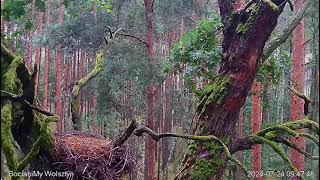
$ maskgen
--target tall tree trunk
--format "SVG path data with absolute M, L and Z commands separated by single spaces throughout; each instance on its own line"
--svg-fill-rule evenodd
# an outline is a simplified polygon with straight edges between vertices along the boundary
M 28 68 L 31 72 L 32 68 L 32 40 L 33 32 L 32 27 L 28 32 L 27 50 L 27 54 L 26 61 L 28 65 Z M 29 20 L 32 24 L 33 21 L 34 11 L 35 4 L 35 0 L 32 0 L 30 12 L 29 16 Z
M 50 54 L 50 50 L 48 45 L 46 45 L 45 48 L 45 56 L 44 69 L 43 86 L 43 108 L 46 110 L 48 110 L 49 96 L 49 72 Z M 45 22 L 46 20 L 46 36 L 48 36 L 48 32 L 50 23 L 50 0 L 47 0 L 46 3 Z
M 300 92 L 304 92 L 304 35 L 304 21 L 302 20 L 297 26 L 293 32 L 292 45 L 292 59 L 293 59 L 291 79 L 291 84 L 294 88 Z M 302 119 L 304 116 L 303 111 L 304 113 L 304 100 L 294 95 L 291 95 L 291 119 L 294 120 Z M 304 155 L 295 150 L 291 150 L 291 159 L 294 166 L 300 171 L 304 171 L 304 162 L 305 160 Z M 305 142 L 303 138 L 292 138 L 292 142 L 298 145 L 300 148 L 305 149 Z M 302 7 L 304 0 L 294 0 L 295 10 L 296 14 L 301 6 Z M 298 179 L 295 177 L 291 179 Z
M 39 95 L 38 94 L 39 85 L 40 79 L 40 75 L 41 69 L 40 71 L 41 59 L 41 45 L 39 44 L 36 48 L 35 62 L 37 67 L 37 73 L 35 81 L 35 96 Z M 42 24 L 43 14 L 40 10 L 38 13 L 38 19 L 37 30 L 36 35 L 39 37 L 41 35 L 42 31 Z
M 153 8 L 152 6 L 153 4 L 151 0 L 144 0 L 145 10 L 146 26 L 147 50 L 147 54 L 149 81 L 147 88 L 147 92 L 148 112 L 148 118 L 147 123 L 149 127 L 149 128 L 154 129 L 155 127 L 155 101 L 154 90 L 153 81 L 154 77 L 153 72 L 154 74 L 153 55 L 153 29 L 152 20 Z M 146 169 L 148 180 L 155 180 L 156 178 L 156 167 L 155 169 L 156 161 L 156 144 L 154 140 L 149 136 L 147 137 L 146 150 L 146 158 L 147 164 Z
M 56 86 L 55 91 L 55 114 L 59 116 L 59 122 L 58 120 L 56 129 L 57 133 L 62 133 L 62 91 L 62 79 L 63 59 L 63 54 L 61 45 L 60 44 L 57 46 L 56 55 L 55 70 L 56 74 L 56 78 L 55 82 Z M 63 20 L 63 0 L 60 0 L 59 9 L 58 20 L 58 24 L 62 24 Z
M 236 142 L 236 139 L 232 139 L 239 114 L 240 109 L 244 104 L 246 98 L 257 72 L 265 43 L 269 38 L 277 23 L 278 18 L 283 9 L 283 6 L 279 6 L 284 0 L 277 0 L 271 1 L 278 6 L 277 11 L 264 1 L 253 1 L 247 9 L 238 13 L 234 13 L 234 4 L 229 0 L 218 0 L 221 18 L 224 25 L 222 51 L 222 58 L 219 70 L 215 79 L 204 88 L 202 95 L 199 96 L 200 102 L 198 106 L 198 114 L 199 118 L 195 124 L 196 129 L 195 134 L 200 135 L 213 135 L 220 139 L 228 146 Z M 184 159 L 182 168 L 176 179 L 222 179 L 223 174 L 227 164 L 227 160 L 223 152 L 219 150 L 212 151 L 211 146 L 205 143 L 195 142 L 193 146 L 196 145 L 196 150 L 189 152 Z M 210 167 L 210 169 L 203 168 L 203 166 Z
M 173 75 L 174 74 L 170 73 L 166 81 L 165 88 L 165 115 L 163 125 L 163 132 L 171 132 L 172 124 L 172 107 L 173 79 Z M 169 148 L 169 139 L 165 138 L 163 139 L 162 140 L 162 164 L 163 180 L 167 180 L 168 178 L 168 168 Z M 169 50 L 168 48 L 169 53 L 169 55 L 172 47 L 173 39 L 173 31 L 168 32 L 168 42 Z
M 251 122 L 252 132 L 253 134 L 258 132 L 259 130 L 260 132 L 261 120 L 261 113 L 260 94 L 260 84 L 256 79 L 253 83 L 252 88 L 252 94 L 253 92 L 252 99 L 252 105 Z M 261 150 L 261 146 L 260 144 L 258 145 L 253 146 L 252 155 L 252 167 L 253 171 L 258 172 L 262 172 L 262 167 Z M 262 180 L 262 176 L 257 176 L 256 179 L 258 180 Z

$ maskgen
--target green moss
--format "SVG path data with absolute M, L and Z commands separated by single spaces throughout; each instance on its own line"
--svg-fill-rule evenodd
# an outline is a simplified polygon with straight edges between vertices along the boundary
M 11 108 L 12 108 L 11 104 L 6 104 L 1 110 L 1 148 L 2 148 L 5 155 L 7 161 L 7 165 L 9 169 L 9 170 L 14 171 L 16 170 L 17 164 L 17 153 L 14 146 L 13 142 L 14 140 L 11 131 L 12 119 L 11 112 Z
M 24 159 L 20 161 L 17 167 L 17 172 L 19 172 L 23 171 L 26 166 L 31 163 L 32 160 L 38 155 L 41 145 L 49 149 L 53 149 L 53 139 L 48 138 L 48 128 L 47 127 L 50 122 L 57 122 L 58 118 L 57 116 L 48 116 L 50 117 L 46 117 L 40 128 L 40 132 L 37 139 L 33 144 L 30 151 L 29 152 Z M 37 116 L 35 117 L 40 117 L 38 116 Z M 51 135 L 49 136 L 50 138 L 51 136 Z
M 18 92 L 15 94 L 21 94 L 22 92 L 22 84 L 21 84 L 16 72 L 17 68 L 21 65 L 23 65 L 23 59 L 20 57 L 16 57 L 9 66 L 7 71 L 4 75 L 3 84 L 4 82 L 4 88 L 3 90 L 10 92 Z
M 197 97 L 199 100 L 199 107 L 201 107 L 201 112 L 200 110 L 199 117 L 204 112 L 208 104 L 215 103 L 220 104 L 224 98 L 226 91 L 225 91 L 230 83 L 230 79 L 227 77 L 217 76 L 212 83 L 205 86 L 201 92 L 201 93 L 198 94 Z
M 282 148 L 281 150 L 281 147 L 274 142 L 270 140 L 260 136 L 254 136 L 255 139 L 264 143 L 268 145 L 283 159 L 288 165 L 291 170 L 298 174 L 299 171 L 295 168 L 289 159 L 289 158 L 286 153 Z M 300 179 L 305 179 L 302 177 L 300 177 Z
M 215 161 L 211 160 L 201 159 L 197 159 L 196 161 L 194 170 L 191 175 L 191 179 L 198 180 L 202 180 L 209 179 L 209 177 L 213 175 L 214 171 L 217 167 L 217 163 Z
M 250 15 L 249 17 L 245 22 L 241 22 L 237 25 L 236 30 L 237 33 L 244 34 L 248 33 L 252 26 L 255 22 L 258 15 L 259 10 L 261 6 L 261 4 L 259 4 L 253 3 L 253 4 L 250 9 L 251 13 L 250 11 Z
M 277 11 L 279 10 L 279 7 L 274 3 L 270 0 L 263 0 L 265 3 L 269 5 L 270 8 L 271 6 L 272 10 Z
M 96 55 L 96 63 L 94 68 L 93 69 L 89 74 L 77 81 L 75 86 L 73 87 L 72 92 L 71 103 L 72 121 L 76 126 L 75 126 L 75 130 L 81 130 L 82 128 L 80 117 L 77 112 L 79 104 L 78 103 L 77 98 L 82 87 L 83 87 L 93 78 L 98 75 L 98 73 L 102 70 L 104 57 L 104 53 L 102 51 L 98 51 Z

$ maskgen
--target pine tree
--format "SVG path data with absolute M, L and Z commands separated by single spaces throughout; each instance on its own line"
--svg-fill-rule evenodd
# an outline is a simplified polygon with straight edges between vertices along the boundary
M 292 60 L 293 62 L 292 66 L 291 83 L 296 90 L 300 92 L 304 92 L 304 21 L 302 20 L 297 26 L 293 32 L 292 43 Z M 304 118 L 304 101 L 300 98 L 293 94 L 291 97 L 291 120 L 299 120 Z M 300 171 L 304 171 L 304 162 L 305 160 L 304 155 L 295 150 L 291 150 L 291 157 L 293 165 Z M 292 142 L 298 145 L 300 148 L 305 149 L 305 142 L 303 138 L 292 138 Z M 301 6 L 302 7 L 304 0 L 294 0 L 295 10 L 296 14 Z M 292 178 L 297 180 L 297 177 Z
M 258 132 L 259 130 L 260 132 L 261 122 L 261 112 L 260 93 L 260 83 L 255 80 L 254 81 L 252 87 L 252 105 L 251 122 L 252 132 L 253 134 Z M 253 171 L 257 172 L 261 172 L 262 170 L 262 165 L 261 150 L 261 146 L 260 144 L 258 145 L 253 146 L 252 155 L 252 165 Z M 258 180 L 262 180 L 262 176 L 258 176 L 257 179 Z
M 45 57 L 44 68 L 43 85 L 43 108 L 46 110 L 48 110 L 49 94 L 49 72 L 50 54 L 50 50 L 48 45 L 46 45 L 45 48 Z M 50 0 L 46 0 L 46 8 L 45 17 L 46 25 L 45 23 L 46 29 L 46 36 L 48 36 L 48 32 L 50 23 Z
M 145 10 L 146 29 L 147 47 L 147 56 L 149 80 L 147 88 L 147 92 L 148 112 L 148 118 L 147 123 L 149 127 L 149 128 L 154 129 L 155 127 L 155 101 L 153 80 L 154 78 L 153 55 L 153 24 L 152 20 L 153 12 L 153 4 L 151 0 L 144 0 Z M 146 175 L 148 180 L 155 180 L 156 178 L 155 166 L 156 160 L 156 144 L 154 140 L 149 136 L 147 137 L 146 146 L 146 170 L 147 174 Z
M 63 70 L 62 72 L 63 66 L 63 53 L 62 48 L 60 44 L 58 44 L 56 51 L 55 71 L 56 72 L 55 81 L 55 86 L 56 84 L 55 91 L 55 114 L 59 116 L 59 121 L 57 122 L 57 126 L 56 131 L 59 133 L 63 132 L 62 131 L 62 116 L 63 118 L 62 109 L 62 82 Z M 58 23 L 58 24 L 62 24 L 63 20 L 63 0 L 60 0 L 59 4 Z
M 39 85 L 40 79 L 40 75 L 41 69 L 40 71 L 41 57 L 41 45 L 37 45 L 36 50 L 35 48 L 36 53 L 35 57 L 35 61 L 37 69 L 37 73 L 35 81 L 35 96 L 39 95 L 38 94 Z M 37 30 L 36 35 L 39 36 L 41 35 L 42 31 L 42 24 L 43 14 L 40 10 L 38 13 L 38 19 Z

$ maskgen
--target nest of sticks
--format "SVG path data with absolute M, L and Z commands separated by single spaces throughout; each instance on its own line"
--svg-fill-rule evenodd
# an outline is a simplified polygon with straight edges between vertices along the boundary
M 134 163 L 130 155 L 130 152 L 128 147 L 124 145 L 120 147 L 114 147 L 112 141 L 105 140 L 102 136 L 95 134 L 84 133 L 78 132 L 70 132 L 55 136 L 55 146 L 57 154 L 57 159 L 54 165 L 54 169 L 58 171 L 70 171 L 74 173 L 73 179 L 77 179 L 106 180 L 113 180 L 120 179 L 125 175 L 130 173 L 133 168 Z

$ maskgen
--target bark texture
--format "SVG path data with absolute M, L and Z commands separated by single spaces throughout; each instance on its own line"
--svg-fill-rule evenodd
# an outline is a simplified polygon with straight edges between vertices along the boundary
M 32 44 L 33 30 L 31 30 L 33 29 L 29 30 L 28 35 L 27 48 L 27 52 L 26 61 L 28 64 L 28 68 L 31 72 L 32 68 Z M 29 16 L 29 20 L 32 24 L 34 14 L 35 0 L 32 0 L 31 5 L 31 7 Z
M 149 81 L 147 88 L 147 92 L 148 112 L 148 118 L 147 123 L 150 128 L 153 129 L 155 128 L 155 101 L 153 79 L 153 73 L 154 69 L 153 60 L 153 25 L 152 21 L 153 11 L 153 4 L 151 0 L 144 0 L 145 10 L 146 29 L 147 47 L 147 54 Z M 147 176 L 148 180 L 155 180 L 156 178 L 156 144 L 152 138 L 148 136 L 147 138 L 146 145 L 146 167 Z
M 56 72 L 55 77 L 55 114 L 59 117 L 59 121 L 57 123 L 56 132 L 58 133 L 62 133 L 62 115 L 63 117 L 62 110 L 62 89 L 63 63 L 63 54 L 61 45 L 59 44 L 57 47 L 56 52 L 55 71 Z M 60 0 L 59 5 L 58 24 L 62 24 L 63 20 L 63 2 L 64 1 Z
M 40 79 L 40 72 L 41 56 L 41 47 L 39 44 L 36 48 L 35 62 L 37 67 L 37 73 L 35 83 L 35 96 L 39 95 L 38 94 L 39 85 Z M 38 13 L 38 19 L 37 30 L 36 35 L 39 36 L 41 35 L 42 31 L 42 24 L 43 14 L 40 10 Z
M 198 109 L 199 119 L 196 124 L 196 134 L 201 135 L 215 135 L 228 145 L 232 144 L 231 136 L 234 132 L 235 124 L 239 115 L 239 110 L 244 104 L 245 99 L 250 89 L 257 72 L 260 58 L 266 42 L 270 36 L 277 23 L 278 18 L 283 9 L 280 5 L 284 0 L 277 0 L 272 3 L 264 1 L 252 2 L 244 9 L 238 13 L 234 12 L 234 4 L 228 0 L 220 0 L 218 1 L 224 29 L 223 54 L 218 74 L 214 81 L 210 83 L 203 88 L 203 92 L 199 96 L 199 102 Z M 209 178 L 218 179 L 222 178 L 226 163 L 225 157 L 220 149 L 211 144 L 197 143 L 189 146 L 189 150 L 177 179 L 207 179 Z M 196 149 L 191 149 L 196 145 Z
M 48 110 L 49 104 L 48 106 L 49 100 L 49 72 L 50 54 L 50 50 L 48 45 L 46 45 L 45 48 L 45 53 L 44 68 L 43 85 L 43 101 L 42 105 L 45 110 Z M 46 35 L 48 35 L 48 33 L 50 22 L 50 0 L 47 0 L 46 3 L 46 8 L 45 17 L 46 25 L 45 23 L 46 29 Z
M 293 50 L 292 57 L 293 62 L 292 67 L 291 82 L 293 86 L 296 90 L 300 92 L 304 92 L 304 35 L 304 22 L 302 19 L 299 24 L 298 24 L 293 32 L 292 43 L 292 52 Z M 294 120 L 302 119 L 304 116 L 303 111 L 304 113 L 304 101 L 300 98 L 293 94 L 291 98 L 291 119 Z M 291 159 L 294 166 L 300 171 L 304 171 L 304 164 L 305 160 L 304 155 L 295 150 L 291 150 Z M 292 142 L 298 145 L 301 149 L 305 149 L 305 142 L 304 138 L 292 138 Z M 304 0 L 294 0 L 295 10 L 295 14 L 302 7 Z M 291 179 L 298 179 L 295 177 Z
M 260 90 L 261 92 L 260 83 L 256 80 L 254 80 L 254 82 L 252 86 L 252 94 L 253 92 L 252 99 L 252 107 L 251 120 L 252 134 L 256 133 L 260 131 L 261 123 L 261 111 L 260 94 L 261 96 Z M 253 146 L 252 155 L 252 165 L 253 171 L 257 172 L 261 172 L 262 171 L 262 167 L 261 148 L 262 148 L 260 144 L 256 144 L 258 145 Z M 255 178 L 258 180 L 262 180 L 262 176 L 259 176 Z

